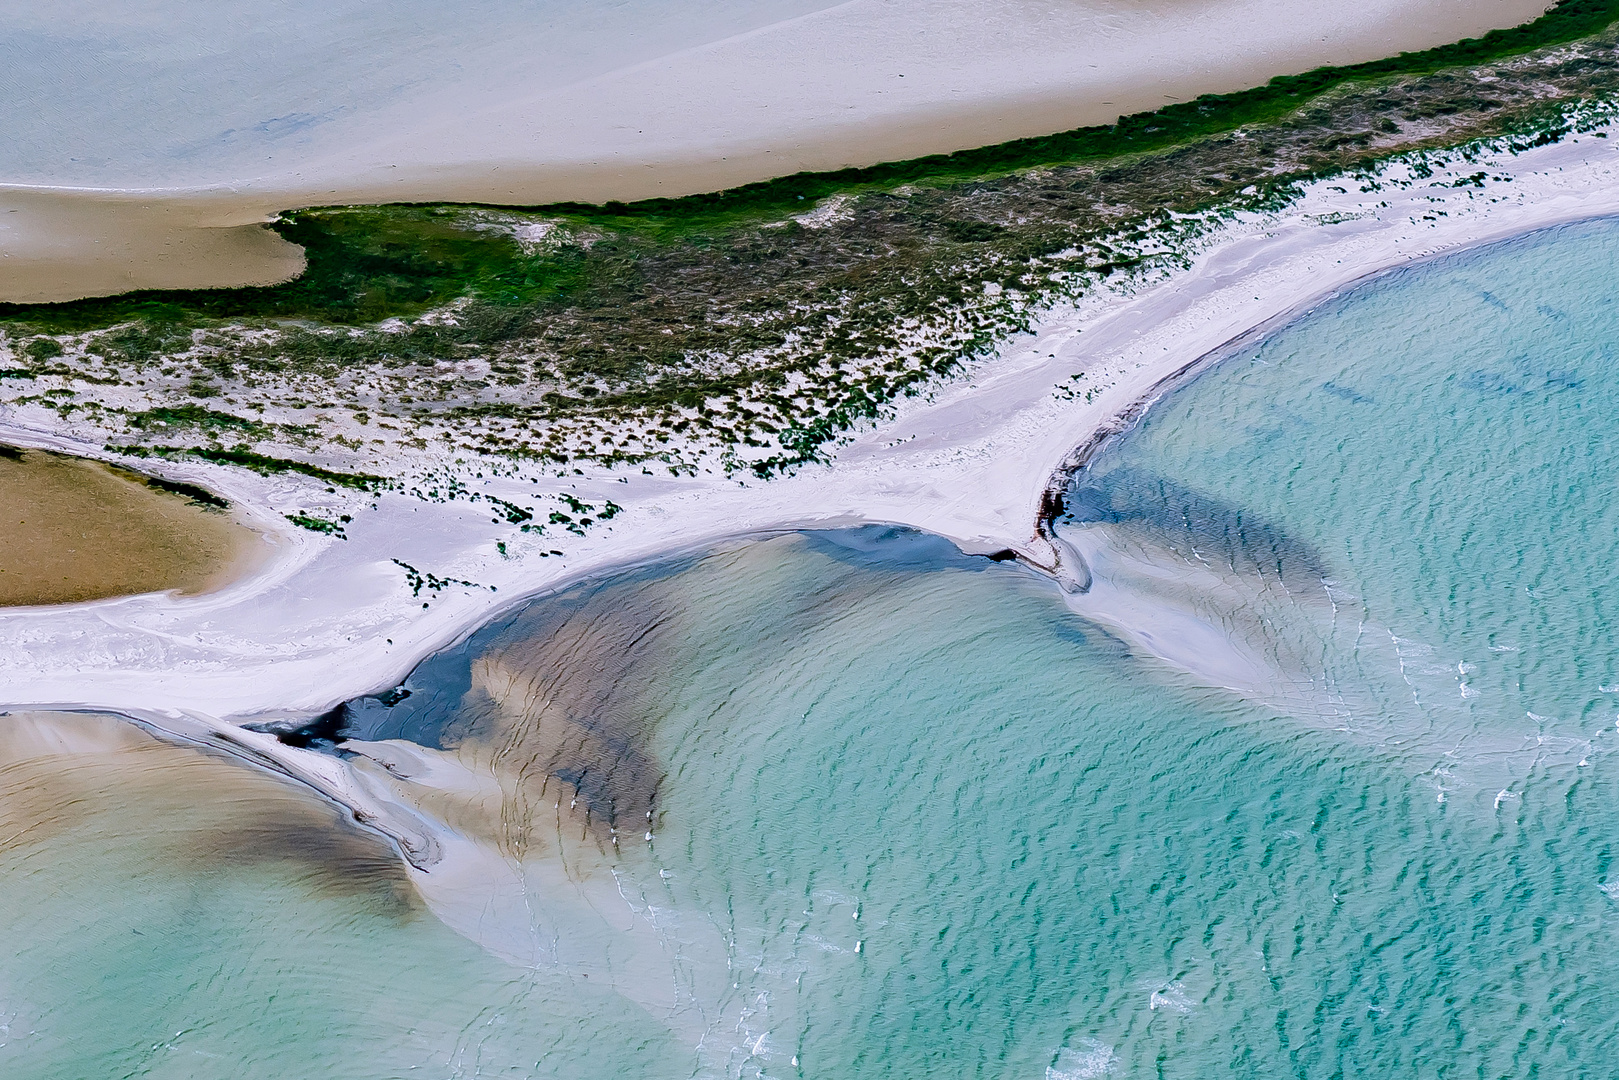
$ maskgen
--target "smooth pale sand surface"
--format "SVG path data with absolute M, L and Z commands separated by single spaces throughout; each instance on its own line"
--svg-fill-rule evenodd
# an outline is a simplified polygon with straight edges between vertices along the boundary
M 268 201 L 217 196 L 148 198 L 110 195 L 87 198 L 77 193 L 0 187 L 0 297 L 12 302 L 46 302 L 86 295 L 108 295 L 139 289 L 178 289 L 276 284 L 297 276 L 306 265 L 303 250 L 261 225 L 282 208 Z
M 188 216 L 198 229 L 228 229 L 293 205 L 440 199 L 529 204 L 568 199 L 602 201 L 713 190 L 775 175 L 898 159 L 1093 124 L 1203 93 L 1242 89 L 1278 74 L 1427 47 L 1535 18 L 1545 0 L 1373 0 L 1353 6 L 1289 0 L 1075 0 L 1056 4 L 1023 0 L 848 0 L 728 0 L 691 9 L 637 2 L 524 4 L 502 0 L 462 5 L 451 20 L 424 0 L 378 5 L 290 0 L 268 6 L 161 0 L 113 5 L 81 0 L 46 10 L 15 5 L 0 14 L 0 112 L 9 138 L 2 183 L 53 190 L 51 199 L 8 189 L 0 244 L 0 300 L 64 299 L 133 285 L 271 280 L 295 272 L 289 253 L 272 244 L 182 239 Z M 87 226 L 76 205 L 108 200 L 104 225 Z M 62 232 L 89 237 L 88 249 L 60 246 Z M 169 211 L 137 211 L 159 199 L 176 199 Z M 157 229 L 168 241 L 161 251 L 142 235 Z
M 169 590 L 199 594 L 222 586 L 258 562 L 264 539 L 223 511 L 202 508 L 186 498 L 148 486 L 138 475 L 97 462 L 35 450 L 11 451 L 0 456 L 0 606 L 58 604 Z

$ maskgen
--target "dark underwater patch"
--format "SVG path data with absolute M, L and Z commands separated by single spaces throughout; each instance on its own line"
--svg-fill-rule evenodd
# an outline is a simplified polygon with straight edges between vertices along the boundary
M 1347 387 L 1340 386 L 1328 380 L 1322 387 L 1323 391 L 1333 396 L 1355 404 L 1375 404 L 1373 399 L 1359 392 Z
M 885 572 L 925 572 L 949 568 L 978 571 L 986 569 L 981 559 L 965 555 L 951 542 L 937 535 L 906 527 L 873 524 L 846 529 L 806 531 L 800 534 L 811 550 L 853 566 Z
M 1145 530 L 1158 541 L 1194 560 L 1216 559 L 1239 573 L 1248 568 L 1277 578 L 1290 589 L 1317 588 L 1331 573 L 1325 557 L 1311 544 L 1291 536 L 1252 511 L 1231 502 L 1188 488 L 1171 479 L 1131 467 L 1119 467 L 1098 475 L 1086 470 L 1078 474 L 1066 494 L 1067 521 L 1077 524 L 1103 523 Z

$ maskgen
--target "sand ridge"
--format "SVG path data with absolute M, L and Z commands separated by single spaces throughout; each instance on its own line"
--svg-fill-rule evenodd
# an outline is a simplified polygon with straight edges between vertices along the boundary
M 392 686 L 421 658 L 520 599 L 611 568 L 707 547 L 725 538 L 784 529 L 880 522 L 913 526 L 946 537 L 968 552 L 1022 551 L 1036 562 L 1051 556 L 1035 527 L 1051 479 L 1071 454 L 1173 375 L 1239 337 L 1290 319 L 1327 295 L 1364 277 L 1419 259 L 1555 224 L 1619 212 L 1619 142 L 1614 127 L 1517 154 L 1491 153 L 1428 173 L 1391 161 L 1382 190 L 1368 193 L 1324 179 L 1276 214 L 1244 216 L 1211 234 L 1188 268 L 1120 291 L 1099 290 L 1075 308 L 1052 311 L 968 377 L 903 405 L 893 419 L 853 435 L 830 463 L 764 483 L 716 474 L 676 477 L 599 469 L 533 484 L 525 477 L 476 481 L 495 497 L 531 499 L 555 492 L 622 505 L 622 513 L 583 537 L 561 536 L 531 545 L 496 547 L 512 530 L 466 502 L 424 503 L 403 494 L 370 495 L 355 503 L 347 542 L 293 530 L 280 555 L 257 575 L 212 598 L 139 597 L 117 602 L 115 622 L 94 607 L 0 613 L 0 672 L 9 705 L 73 702 L 90 708 L 181 710 L 213 717 L 314 715 L 345 699 Z M 248 510 L 274 516 L 308 506 L 309 482 L 197 464 L 186 467 Z M 414 592 L 399 563 L 475 584 Z M 1078 372 L 1096 392 L 1090 399 L 1060 392 Z M 13 438 L 68 445 L 59 433 L 18 431 Z M 1452 182 L 1482 169 L 1491 177 L 1481 189 Z

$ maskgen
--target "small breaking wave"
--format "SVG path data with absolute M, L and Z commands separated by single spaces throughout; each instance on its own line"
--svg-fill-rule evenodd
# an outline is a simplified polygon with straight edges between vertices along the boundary
M 1112 1074 L 1119 1064 L 1118 1056 L 1112 1047 L 1095 1038 L 1085 1038 L 1076 1046 L 1059 1049 L 1054 1062 L 1045 1069 L 1045 1080 L 1099 1080 Z

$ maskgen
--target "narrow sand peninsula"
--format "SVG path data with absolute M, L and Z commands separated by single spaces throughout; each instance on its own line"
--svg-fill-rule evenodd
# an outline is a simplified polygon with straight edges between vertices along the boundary
M 151 198 L 113 193 L 0 186 L 0 298 L 10 302 L 47 302 L 89 295 L 108 295 L 140 289 L 180 289 L 266 285 L 289 280 L 304 271 L 303 250 L 261 226 L 283 208 L 277 201 L 225 194 L 173 195 Z
M 208 597 L 144 596 L 71 607 L 0 612 L 0 707 L 113 710 L 178 740 L 213 747 L 300 780 L 390 838 L 409 864 L 409 879 L 434 913 L 459 932 L 518 965 L 546 960 L 529 896 L 586 897 L 581 915 L 644 934 L 646 924 L 600 875 L 593 893 L 553 858 L 536 862 L 458 831 L 469 813 L 524 794 L 486 759 L 429 752 L 395 741 L 356 744 L 354 762 L 288 746 L 244 722 L 309 718 L 351 697 L 393 686 L 425 655 L 458 638 L 514 602 L 617 567 L 711 546 L 742 534 L 877 522 L 909 525 L 948 537 L 968 552 L 1020 551 L 1029 563 L 1049 565 L 1054 551 L 1039 527 L 1046 492 L 1080 448 L 1113 430 L 1178 376 L 1368 275 L 1537 228 L 1619 212 L 1619 137 L 1618 126 L 1517 155 L 1493 155 L 1430 171 L 1392 162 L 1371 194 L 1325 180 L 1281 212 L 1238 219 L 1211 234 L 1186 268 L 1055 311 L 962 382 L 952 383 L 840 447 L 832 464 L 764 483 L 712 475 L 665 477 L 602 470 L 572 478 L 479 478 L 490 495 L 517 498 L 544 490 L 618 502 L 625 509 L 603 529 L 534 546 L 495 547 L 512 532 L 467 502 L 423 503 L 398 493 L 356 498 L 347 541 L 304 534 L 255 578 Z M 308 483 L 195 465 L 193 475 L 265 514 L 289 512 L 309 497 Z M 646 989 L 669 985 L 656 941 L 645 940 L 619 989 L 653 1009 L 664 1008 Z M 488 663 L 478 673 L 490 702 L 534 695 L 501 665 Z M 401 562 L 453 580 L 415 589 Z M 7 438 L 61 446 L 59 434 L 11 430 Z M 1097 392 L 1089 399 L 1062 391 L 1079 372 Z M 1482 169 L 1490 177 L 1481 188 L 1453 183 Z M 531 729 L 549 739 L 543 716 Z
M 297 272 L 294 252 L 243 226 L 279 209 L 305 205 L 445 200 L 515 204 L 643 198 L 715 190 L 776 175 L 901 159 L 1096 124 L 1202 94 L 1246 88 L 1277 75 L 1430 47 L 1536 18 L 1546 0 L 1371 0 L 1359 5 L 1320 5 L 1301 0 L 1081 0 L 1055 7 L 1035 0 L 847 0 L 732 0 L 687 20 L 653 7 L 540 22 L 509 3 L 470 18 L 470 28 L 364 20 L 359 9 L 305 4 L 307 18 L 336 19 L 329 41 L 300 30 L 305 46 L 258 46 L 228 26 L 141 33 L 122 24 L 140 63 L 110 64 L 93 51 L 41 47 L 36 56 L 83 76 L 38 73 L 52 93 L 20 93 L 0 107 L 12 135 L 7 168 L 5 193 L 0 236 L 0 300 L 64 299 L 130 288 L 268 282 Z M 0 18 L 0 35 L 53 32 L 21 13 Z M 352 36 L 357 51 L 340 57 L 345 79 L 331 84 L 329 50 Z M 187 33 L 212 33 L 204 59 L 175 50 Z M 397 55 L 423 58 L 410 73 L 397 69 Z
M 210 597 L 133 597 L 78 607 L 0 613 L 0 679 L 8 706 L 64 704 L 198 717 L 207 725 L 264 714 L 310 716 L 352 696 L 391 686 L 423 656 L 521 598 L 606 569 L 706 546 L 726 537 L 784 529 L 887 521 L 947 536 L 968 552 L 1023 551 L 1032 562 L 1050 563 L 1051 549 L 1036 528 L 1047 486 L 1077 448 L 1112 428 L 1166 380 L 1241 337 L 1269 327 L 1363 277 L 1425 257 L 1559 223 L 1619 212 L 1619 139 L 1592 134 L 1511 156 L 1503 153 L 1420 174 L 1395 161 L 1386 168 L 1387 186 L 1370 194 L 1327 180 L 1275 215 L 1244 217 L 1210 234 L 1189 268 L 1118 292 L 1099 291 L 1079 307 L 1054 311 L 968 378 L 903 406 L 896 419 L 854 435 L 829 464 L 766 483 L 708 474 L 680 478 L 601 469 L 576 477 L 467 478 L 495 497 L 532 499 L 553 492 L 621 504 L 623 513 L 589 533 L 497 546 L 512 530 L 469 502 L 424 503 L 403 494 L 353 495 L 347 542 L 300 531 L 258 576 Z M 175 468 L 265 516 L 296 512 L 313 497 L 309 481 L 192 463 Z M 12 442 L 67 446 L 59 434 L 8 428 L 3 433 Z M 399 562 L 459 583 L 416 589 Z M 1080 372 L 1097 391 L 1090 400 L 1061 391 Z M 1477 188 L 1452 182 L 1482 170 L 1492 178 Z
M 251 571 L 263 559 L 264 537 L 238 523 L 226 510 L 152 485 L 147 478 L 97 461 L 34 450 L 22 451 L 0 445 L 0 607 L 72 603 L 118 596 L 174 590 L 187 595 L 214 590 Z

